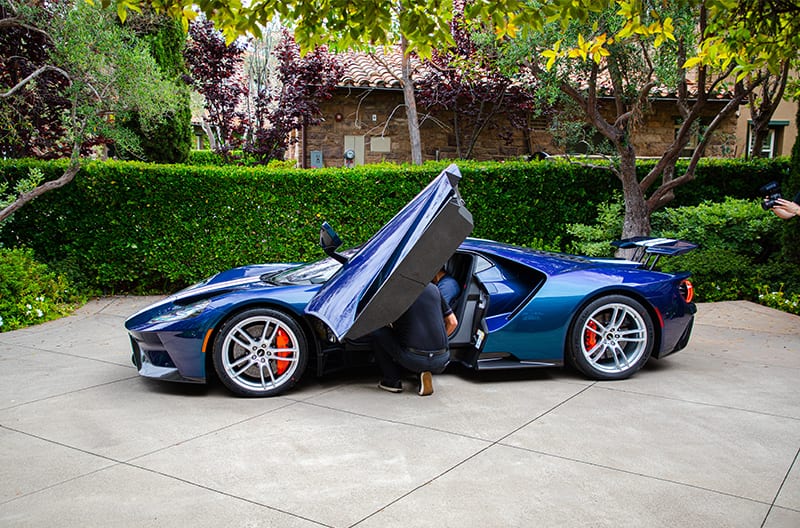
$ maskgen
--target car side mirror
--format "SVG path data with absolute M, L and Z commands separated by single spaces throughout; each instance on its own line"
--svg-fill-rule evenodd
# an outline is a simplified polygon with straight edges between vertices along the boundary
M 348 262 L 347 258 L 335 251 L 340 247 L 342 243 L 340 238 L 333 228 L 326 222 L 323 222 L 320 231 L 320 239 L 319 243 L 325 253 L 332 258 L 343 264 Z

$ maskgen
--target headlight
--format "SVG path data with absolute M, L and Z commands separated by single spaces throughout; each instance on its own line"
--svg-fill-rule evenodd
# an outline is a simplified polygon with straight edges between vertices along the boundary
M 150 322 L 153 323 L 160 323 L 177 321 L 194 317 L 202 313 L 210 303 L 210 300 L 206 299 L 186 306 L 176 308 L 168 312 L 153 318 Z

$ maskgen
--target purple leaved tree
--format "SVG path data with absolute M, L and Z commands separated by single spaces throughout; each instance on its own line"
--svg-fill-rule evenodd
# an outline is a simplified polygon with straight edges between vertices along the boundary
M 18 87 L 0 100 L 0 156 L 14 158 L 31 157 L 47 159 L 69 156 L 72 145 L 64 139 L 67 135 L 61 114 L 69 110 L 69 100 L 61 94 L 70 85 L 70 80 L 60 69 L 47 67 L 53 47 L 52 37 L 44 30 L 22 22 L 14 11 L 4 5 L 0 6 L 0 87 Z M 54 14 L 43 10 L 39 16 L 48 19 Z
M 214 28 L 213 23 L 207 20 L 201 20 L 191 23 L 189 30 L 190 39 L 184 53 L 195 89 L 204 96 L 207 115 L 202 118 L 202 126 L 208 137 L 211 149 L 227 157 L 231 150 L 241 146 L 241 137 L 248 124 L 246 115 L 241 109 L 241 105 L 248 92 L 243 73 L 243 62 L 247 44 L 239 39 L 227 46 L 224 36 Z
M 416 82 L 418 102 L 430 112 L 438 112 L 450 116 L 450 122 L 456 143 L 456 155 L 462 159 L 470 159 L 482 133 L 495 129 L 497 136 L 507 142 L 511 141 L 514 129 L 525 131 L 529 130 L 529 120 L 534 110 L 534 97 L 531 88 L 514 83 L 513 79 L 501 72 L 496 62 L 498 58 L 496 51 L 492 46 L 480 46 L 474 41 L 466 24 L 462 5 L 454 17 L 451 25 L 455 46 L 445 50 L 435 51 L 429 62 L 429 72 Z
M 299 139 L 291 133 L 296 130 L 304 130 L 306 126 L 319 124 L 322 119 L 319 103 L 331 97 L 342 73 L 342 68 L 335 56 L 329 53 L 325 47 L 319 47 L 302 57 L 294 38 L 284 29 L 282 38 L 274 51 L 278 61 L 278 85 L 261 88 L 255 98 L 254 116 L 251 122 L 254 128 L 251 138 L 245 148 L 259 163 L 266 163 L 274 159 L 283 159 L 287 148 Z

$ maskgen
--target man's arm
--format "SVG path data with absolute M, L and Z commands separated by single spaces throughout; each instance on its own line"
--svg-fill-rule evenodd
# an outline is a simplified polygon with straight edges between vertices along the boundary
M 450 336 L 455 330 L 458 324 L 457 318 L 456 318 L 455 314 L 451 312 L 447 315 L 444 318 L 445 325 L 446 335 Z

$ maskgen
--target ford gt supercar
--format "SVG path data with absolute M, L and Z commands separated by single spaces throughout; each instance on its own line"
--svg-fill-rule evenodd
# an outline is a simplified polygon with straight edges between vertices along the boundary
M 683 254 L 697 246 L 680 240 L 638 238 L 614 243 L 635 253 L 633 259 L 598 259 L 546 252 L 470 237 L 473 220 L 458 192 L 459 170 L 451 164 L 363 246 L 339 253 L 340 239 L 331 227 L 323 223 L 319 242 L 329 257 L 312 263 L 250 265 L 226 271 L 168 297 L 130 317 L 125 324 L 131 338 L 133 362 L 142 376 L 167 380 L 203 383 L 214 371 L 227 388 L 239 396 L 274 396 L 291 388 L 308 369 L 320 373 L 370 359 L 368 334 L 398 318 L 443 265 L 462 287 L 453 305 L 459 324 L 450 337 L 451 360 L 477 370 L 561 366 L 567 361 L 593 380 L 622 380 L 639 370 L 651 357 L 662 358 L 687 346 L 696 310 L 687 273 L 667 274 L 655 269 L 660 256 Z

